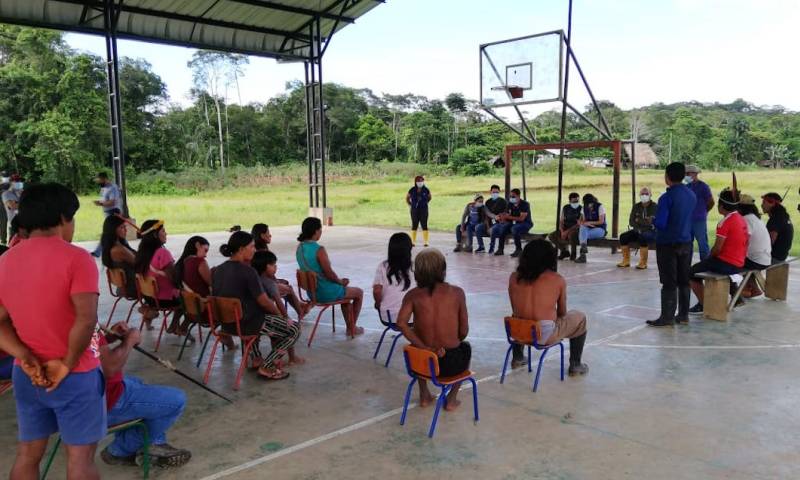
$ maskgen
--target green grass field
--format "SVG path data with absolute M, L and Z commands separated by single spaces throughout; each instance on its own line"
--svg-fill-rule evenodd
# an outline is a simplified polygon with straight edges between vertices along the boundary
M 308 189 L 301 182 L 260 188 L 233 188 L 203 192 L 190 196 L 132 196 L 129 200 L 131 214 L 140 223 L 149 218 L 164 219 L 170 233 L 189 233 L 222 231 L 237 223 L 247 230 L 254 223 L 263 222 L 273 226 L 299 225 L 307 213 Z M 403 198 L 413 182 L 388 179 L 359 179 L 340 179 L 328 185 L 328 205 L 334 208 L 335 225 L 386 226 L 408 229 L 410 219 Z M 459 220 L 465 203 L 470 200 L 475 192 L 485 192 L 492 183 L 503 184 L 502 175 L 478 177 L 447 176 L 426 178 L 433 195 L 429 225 L 432 230 L 452 231 Z M 782 194 L 791 186 L 785 205 L 796 219 L 797 187 L 800 182 L 800 170 L 762 170 L 737 173 L 740 190 L 756 197 L 771 190 Z M 556 174 L 548 172 L 529 171 L 527 177 L 527 196 L 532 205 L 536 232 L 548 232 L 554 228 L 556 211 Z M 605 204 L 610 217 L 612 201 L 612 177 L 610 172 L 565 174 L 565 197 L 571 191 L 594 194 Z M 90 204 L 94 197 L 81 197 L 83 208 L 78 212 L 77 240 L 99 239 L 102 217 L 99 209 Z M 623 172 L 620 199 L 620 231 L 625 231 L 632 200 L 630 172 Z M 637 186 L 651 186 L 656 199 L 665 188 L 662 171 L 637 171 Z M 700 176 L 716 192 L 730 184 L 730 173 L 704 173 Z M 709 231 L 712 232 L 720 216 L 713 210 L 709 217 Z M 800 254 L 800 235 L 795 235 L 793 254 Z M 518 174 L 512 183 L 516 188 L 522 185 Z

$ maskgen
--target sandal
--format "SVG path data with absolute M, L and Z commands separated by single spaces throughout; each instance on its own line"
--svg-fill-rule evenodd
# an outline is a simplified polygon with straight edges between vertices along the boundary
M 290 374 L 278 368 L 274 368 L 269 370 L 262 368 L 258 368 L 258 375 L 263 379 L 271 381 L 276 380 L 282 380 L 288 378 Z

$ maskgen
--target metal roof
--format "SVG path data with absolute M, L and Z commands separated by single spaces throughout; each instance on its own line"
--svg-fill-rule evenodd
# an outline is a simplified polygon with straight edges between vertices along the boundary
M 311 25 L 319 18 L 319 29 L 324 40 L 369 11 L 384 0 L 117 0 L 114 7 L 118 9 L 117 37 L 127 39 L 205 49 L 236 52 L 245 54 L 290 60 L 308 59 L 312 55 Z M 100 35 L 105 35 L 103 10 L 107 2 L 103 0 L 0 0 L 0 22 Z

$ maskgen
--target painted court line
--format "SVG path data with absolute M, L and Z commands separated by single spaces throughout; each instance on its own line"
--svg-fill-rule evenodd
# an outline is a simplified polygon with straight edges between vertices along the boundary
M 692 350 L 749 350 L 772 349 L 789 349 L 800 348 L 800 344 L 784 344 L 762 345 L 653 345 L 631 344 L 625 344 L 609 343 L 605 345 L 610 347 L 627 348 L 650 349 L 669 349 Z

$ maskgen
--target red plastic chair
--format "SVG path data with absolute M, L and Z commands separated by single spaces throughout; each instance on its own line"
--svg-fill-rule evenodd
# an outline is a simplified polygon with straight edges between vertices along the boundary
M 107 329 L 110 325 L 114 314 L 118 304 L 123 299 L 125 299 L 133 302 L 130 308 L 125 321 L 126 325 L 128 323 L 133 310 L 136 305 L 140 303 L 140 298 L 129 298 L 125 296 L 127 281 L 126 275 L 124 270 L 119 268 L 111 268 L 106 270 L 108 287 L 111 296 L 116 299 L 113 305 L 106 324 Z
M 242 357 L 233 388 L 235 390 L 239 389 L 240 382 L 251 351 L 254 345 L 259 339 L 259 335 L 243 335 L 241 329 L 242 306 L 239 299 L 209 296 L 207 300 L 207 308 L 210 330 L 215 339 L 203 380 L 204 384 L 207 384 L 210 376 L 217 348 L 221 342 L 222 337 L 240 338 L 243 344 Z M 236 333 L 227 333 L 222 327 L 227 324 L 234 324 Z
M 318 303 L 316 297 L 316 293 L 318 280 L 315 272 L 308 271 L 304 271 L 297 269 L 297 273 L 298 295 L 302 301 L 306 301 L 311 302 L 312 306 L 317 306 L 321 308 L 309 337 L 308 342 L 308 347 L 310 348 L 322 315 L 327 309 L 339 305 L 349 305 L 352 301 L 344 299 L 338 300 L 332 302 Z M 332 331 L 335 332 L 335 308 L 332 308 Z M 307 300 L 303 298 L 302 290 L 307 292 L 308 296 Z M 347 315 L 344 308 L 343 315 Z
M 178 307 L 169 307 L 161 306 L 158 297 L 159 292 L 157 283 L 154 277 L 136 274 L 136 278 L 137 290 L 139 301 L 142 305 L 148 305 L 145 301 L 145 296 L 153 300 L 154 306 L 148 306 L 154 308 L 163 316 L 163 320 L 155 347 L 154 351 L 158 351 L 163 333 L 166 331 L 169 317 L 172 316 Z M 144 319 L 140 325 L 140 332 L 144 326 Z

